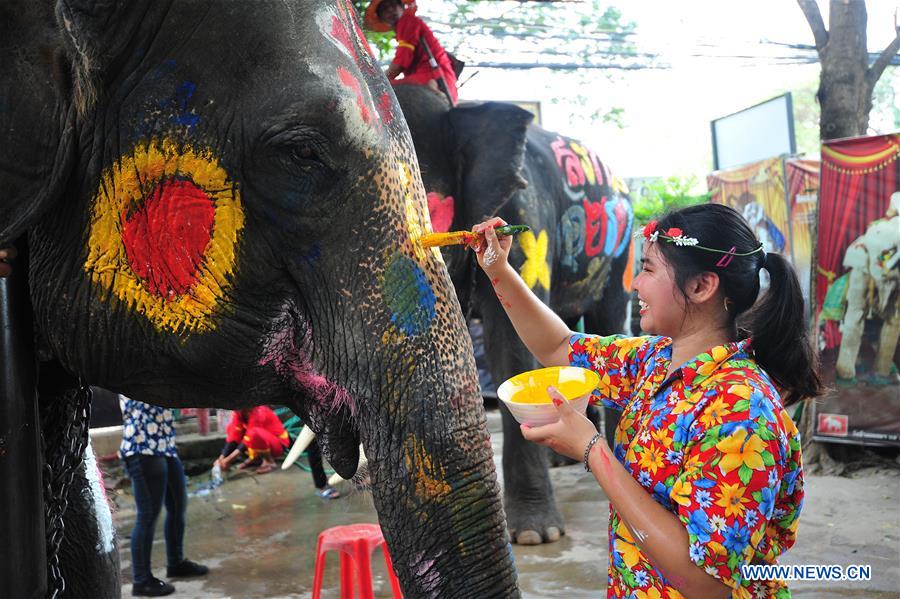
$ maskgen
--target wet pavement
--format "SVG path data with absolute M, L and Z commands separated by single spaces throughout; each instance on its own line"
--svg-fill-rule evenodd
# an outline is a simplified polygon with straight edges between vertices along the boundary
M 192 477 L 185 550 L 187 557 L 210 566 L 210 574 L 203 579 L 175 580 L 176 597 L 211 598 L 311 598 L 317 533 L 334 525 L 378 521 L 370 495 L 341 487 L 348 495 L 328 502 L 315 496 L 311 475 L 297 468 L 263 475 L 232 475 L 219 489 L 205 490 L 209 476 Z M 801 520 L 799 541 L 781 562 L 791 564 L 869 564 L 872 569 L 872 580 L 865 582 L 808 582 L 791 584 L 795 597 L 809 598 L 868 597 L 900 597 L 900 477 L 897 472 L 865 471 L 852 478 L 812 476 L 807 479 L 807 498 Z M 559 542 L 535 547 L 514 546 L 522 596 L 529 599 L 605 597 L 607 557 L 607 533 L 608 501 L 592 477 L 576 465 L 553 469 L 551 475 L 560 509 L 566 519 L 567 533 Z M 116 520 L 123 572 L 123 597 L 131 597 L 129 534 L 134 522 L 134 499 L 128 493 L 116 495 Z M 376 597 L 392 596 L 380 551 L 372 557 Z M 326 570 L 323 597 L 339 597 L 338 559 L 331 553 Z M 161 578 L 166 569 L 161 517 L 153 548 L 154 573 Z M 499 474 L 502 439 L 499 411 L 487 412 Z

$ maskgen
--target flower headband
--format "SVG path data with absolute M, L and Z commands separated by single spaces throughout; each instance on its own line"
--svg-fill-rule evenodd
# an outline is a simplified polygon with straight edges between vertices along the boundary
M 736 246 L 732 246 L 730 250 L 723 250 L 699 245 L 698 239 L 691 237 L 686 237 L 680 228 L 672 227 L 664 232 L 657 229 L 659 223 L 655 220 L 651 220 L 638 235 L 641 235 L 650 242 L 655 242 L 661 239 L 681 247 L 690 247 L 716 253 L 724 254 L 720 260 L 716 263 L 716 267 L 723 268 L 728 266 L 735 256 L 740 257 L 748 256 L 764 250 L 762 243 L 752 251 L 741 253 L 736 252 Z

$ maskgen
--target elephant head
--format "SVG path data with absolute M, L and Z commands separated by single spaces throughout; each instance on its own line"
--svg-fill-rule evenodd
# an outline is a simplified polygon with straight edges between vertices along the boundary
M 416 240 L 429 226 L 427 207 L 411 139 L 393 93 L 367 46 L 349 0 L 301 0 L 213 3 L 199 0 L 12 2 L 2 9 L 0 119 L 5 143 L 0 146 L 0 247 L 27 233 L 30 287 L 39 344 L 73 373 L 92 383 L 159 405 L 236 407 L 262 403 L 286 404 L 303 416 L 318 434 L 330 463 L 346 478 L 355 471 L 360 440 L 368 456 L 375 503 L 397 572 L 407 596 L 472 597 L 517 595 L 516 585 L 470 343 L 440 252 L 423 249 Z
M 473 225 L 497 214 L 515 193 L 526 188 L 528 184 L 521 174 L 525 155 L 527 128 L 534 118 L 532 114 L 512 104 L 492 102 L 465 104 L 449 109 L 440 96 L 421 86 L 403 85 L 396 87 L 396 94 L 412 134 L 420 165 L 425 165 L 423 173 L 434 230 L 469 230 Z M 463 306 L 468 306 L 474 274 L 474 260 L 467 260 L 464 247 L 457 246 L 444 248 L 444 256 Z

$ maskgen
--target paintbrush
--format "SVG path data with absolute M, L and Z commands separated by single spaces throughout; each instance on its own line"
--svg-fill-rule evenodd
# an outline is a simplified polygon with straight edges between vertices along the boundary
M 426 248 L 443 246 L 469 244 L 476 242 L 483 238 L 483 233 L 478 233 L 470 231 L 452 231 L 454 232 L 434 233 L 424 234 L 420 239 L 422 246 Z M 531 230 L 528 225 L 503 225 L 495 227 L 495 231 L 498 236 L 507 236 Z

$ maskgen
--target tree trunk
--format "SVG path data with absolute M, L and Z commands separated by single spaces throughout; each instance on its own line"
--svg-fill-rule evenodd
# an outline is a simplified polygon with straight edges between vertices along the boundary
M 868 57 L 866 38 L 867 11 L 863 0 L 830 0 L 830 27 L 827 44 L 819 51 L 822 68 L 817 97 L 821 108 L 820 135 L 822 141 L 866 134 L 869 113 L 872 106 L 872 88 L 867 81 Z
M 816 0 L 797 0 L 812 30 L 822 69 L 817 97 L 820 107 L 820 137 L 822 141 L 863 135 L 867 133 L 869 113 L 872 107 L 872 94 L 877 81 L 900 47 L 900 28 L 895 20 L 896 37 L 870 67 L 866 33 L 867 13 L 864 0 L 830 0 L 829 31 L 825 28 Z

